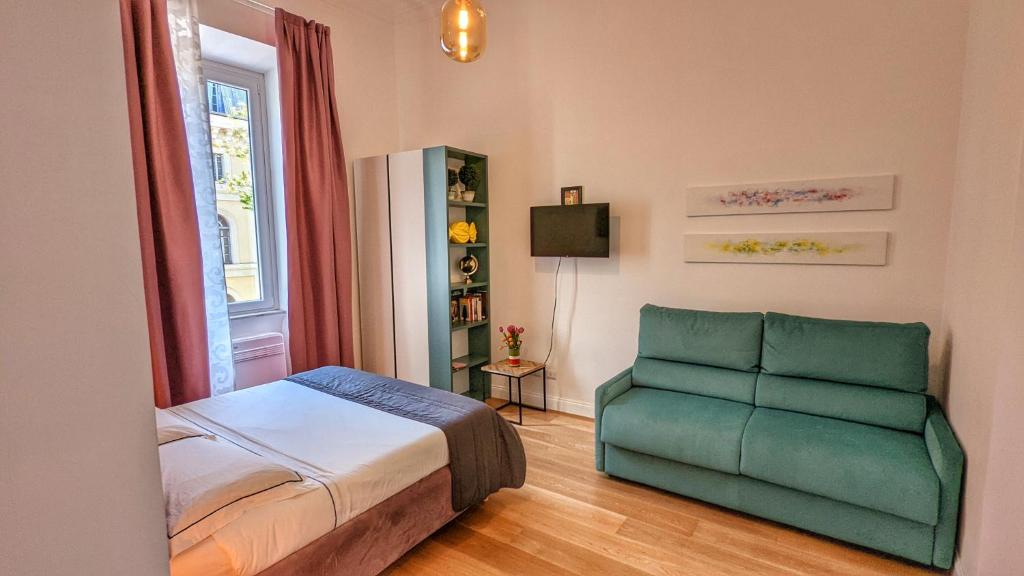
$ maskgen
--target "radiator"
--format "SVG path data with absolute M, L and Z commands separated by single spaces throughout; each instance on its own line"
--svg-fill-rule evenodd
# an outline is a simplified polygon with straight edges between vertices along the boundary
M 233 356 L 235 371 L 235 390 L 242 389 L 278 380 L 285 377 L 287 368 L 284 341 L 282 333 L 266 333 L 249 337 L 232 340 Z

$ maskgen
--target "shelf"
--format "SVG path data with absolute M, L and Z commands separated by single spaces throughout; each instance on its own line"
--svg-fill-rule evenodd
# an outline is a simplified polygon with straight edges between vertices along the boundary
M 474 288 L 484 287 L 488 286 L 488 282 L 484 281 L 479 282 L 467 283 L 460 282 L 451 284 L 451 291 L 455 291 Z
M 484 208 L 488 207 L 486 203 L 478 202 L 471 202 L 461 201 L 449 200 L 447 205 L 454 207 L 461 207 Z
M 487 243 L 461 243 L 463 244 L 455 243 L 449 243 L 449 248 L 482 248 L 487 247 Z
M 483 394 L 481 390 L 471 390 L 464 392 L 460 395 L 467 397 L 483 402 L 484 401 Z
M 465 368 L 461 368 L 457 369 L 453 367 L 451 372 L 455 373 L 488 363 L 490 359 L 486 356 L 480 355 L 467 355 L 452 359 L 452 362 L 460 362 L 466 364 Z
M 486 325 L 490 322 L 487 320 L 481 320 L 483 321 L 467 322 L 453 322 L 451 326 L 451 331 L 454 332 Z
M 449 158 L 466 161 L 469 158 L 479 161 L 485 161 L 488 157 L 485 155 L 445 145 L 446 157 Z

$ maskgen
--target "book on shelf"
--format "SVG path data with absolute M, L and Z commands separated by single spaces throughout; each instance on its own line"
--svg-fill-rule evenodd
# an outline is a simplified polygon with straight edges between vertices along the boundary
M 463 362 L 453 360 L 452 363 L 452 370 L 457 371 L 465 369 L 467 366 L 467 364 Z
M 451 308 L 453 322 L 477 322 L 486 320 L 487 314 L 486 292 L 472 292 L 453 297 Z

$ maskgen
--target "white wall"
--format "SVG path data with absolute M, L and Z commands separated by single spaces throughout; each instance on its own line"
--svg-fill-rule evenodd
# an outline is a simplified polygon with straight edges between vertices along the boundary
M 636 352 L 638 310 L 643 303 L 718 310 L 769 310 L 829 317 L 925 322 L 939 333 L 966 27 L 966 5 L 962 1 L 908 0 L 899 1 L 793 0 L 766 2 L 731 0 L 558 1 L 489 2 L 489 51 L 476 64 L 464 65 L 447 60 L 436 47 L 436 15 L 429 9 L 399 24 L 395 33 L 401 146 L 406 149 L 446 143 L 490 154 L 494 320 L 527 325 L 525 356 L 542 359 L 547 349 L 555 262 L 529 257 L 529 205 L 558 204 L 558 187 L 583 183 L 587 202 L 611 202 L 613 221 L 613 258 L 565 263 L 551 394 L 561 399 L 561 409 L 589 412 L 594 388 L 631 362 Z M 897 208 L 892 211 L 686 219 L 683 193 L 687 185 L 879 174 L 898 174 Z M 879 229 L 893 232 L 889 266 L 879 267 L 717 265 L 682 263 L 684 232 L 857 230 Z M 940 362 L 940 346 L 933 346 L 933 364 Z
M 117 2 L 35 2 L 3 1 L 0 14 L 0 267 L 0 574 L 23 576 L 98 574 L 158 575 L 167 573 L 166 533 L 155 437 L 152 385 L 129 142 L 119 17 Z
M 947 406 L 952 424 L 967 453 L 967 473 L 964 493 L 959 571 L 963 575 L 980 576 L 1018 573 L 1024 564 L 1024 497 L 1020 492 L 1024 471 L 1024 453 L 1021 442 L 1024 431 L 1024 333 L 1024 307 L 1019 296 L 1024 289 L 1024 173 L 1021 160 L 1024 143 L 1024 4 L 1016 0 L 977 0 L 972 3 L 965 74 L 956 185 L 953 203 L 945 312 L 950 360 Z

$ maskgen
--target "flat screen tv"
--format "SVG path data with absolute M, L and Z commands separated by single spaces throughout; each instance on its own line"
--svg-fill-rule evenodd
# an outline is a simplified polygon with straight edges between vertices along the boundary
M 531 255 L 535 257 L 609 257 L 609 203 L 562 206 L 545 206 L 531 207 Z

